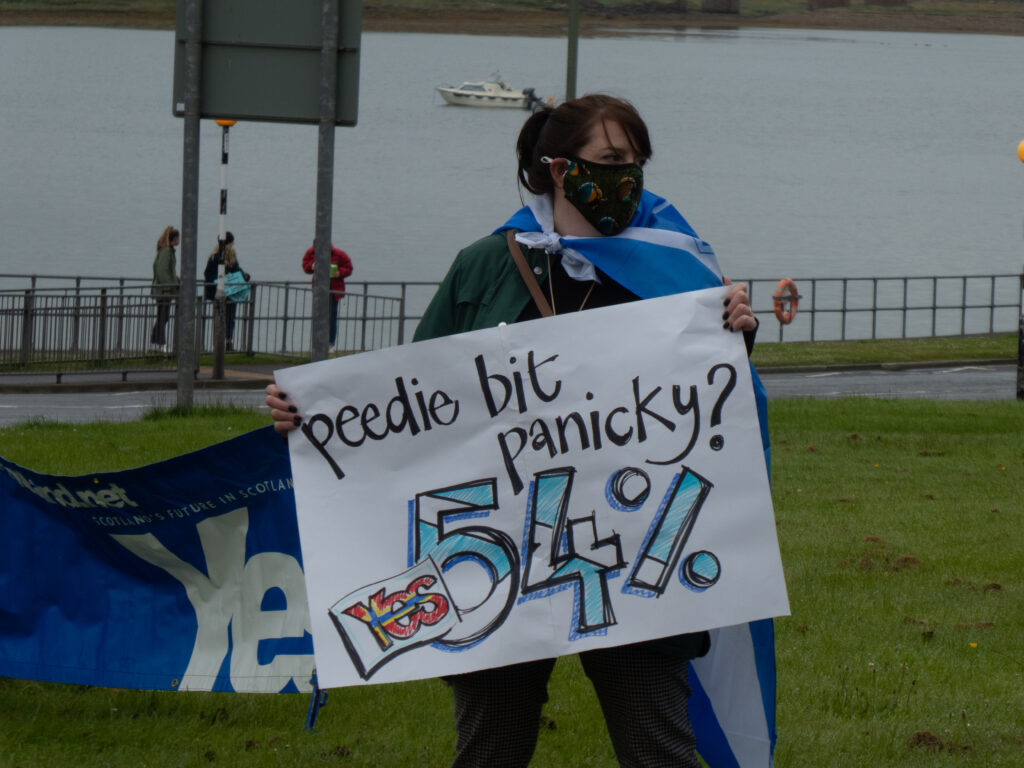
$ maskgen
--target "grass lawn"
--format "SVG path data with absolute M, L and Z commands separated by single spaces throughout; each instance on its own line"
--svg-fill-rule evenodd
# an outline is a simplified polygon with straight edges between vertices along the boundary
M 912 766 L 1019 766 L 1024 758 L 1024 403 L 977 403 L 848 399 L 835 401 L 785 400 L 768 404 L 773 446 L 773 496 L 793 615 L 776 620 L 778 671 L 778 768 Z M 0 766 L 154 766 L 249 765 L 444 766 L 454 753 L 450 697 L 443 682 L 433 681 L 333 690 L 313 732 L 303 731 L 308 696 L 180 693 L 104 689 L 0 679 Z M 137 423 L 68 425 L 36 423 L 0 429 L 0 456 L 38 471 L 67 474 L 127 468 L 191 450 L 266 423 L 258 413 L 223 407 L 181 416 L 158 412 Z M 615 766 L 596 700 L 575 658 L 557 664 L 534 766 Z
M 776 366 L 898 364 L 944 361 L 1017 360 L 1018 334 L 993 334 L 994 335 L 928 337 L 908 339 L 871 339 L 828 342 L 795 342 L 773 343 L 760 337 L 750 358 L 759 369 Z

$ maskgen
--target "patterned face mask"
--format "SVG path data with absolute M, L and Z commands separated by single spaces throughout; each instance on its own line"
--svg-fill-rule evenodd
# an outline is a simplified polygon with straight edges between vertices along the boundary
M 569 165 L 563 180 L 566 199 L 582 214 L 589 223 L 603 235 L 615 235 L 626 228 L 637 210 L 643 188 L 643 168 L 637 163 L 617 165 L 600 164 L 575 158 L 569 160 Z

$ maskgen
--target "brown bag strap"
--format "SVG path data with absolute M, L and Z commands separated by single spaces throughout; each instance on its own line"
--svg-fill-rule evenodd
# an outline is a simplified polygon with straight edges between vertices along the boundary
M 509 229 L 507 233 L 507 240 L 510 253 L 542 317 L 549 317 L 554 314 L 551 307 L 540 286 L 534 274 L 526 262 L 525 257 L 515 239 L 513 230 Z

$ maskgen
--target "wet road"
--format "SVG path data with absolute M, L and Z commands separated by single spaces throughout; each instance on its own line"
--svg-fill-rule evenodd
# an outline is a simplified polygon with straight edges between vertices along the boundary
M 878 398 L 915 398 L 945 400 L 1011 400 L 1016 398 L 1016 367 L 1012 365 L 958 366 L 907 369 L 864 369 L 853 371 L 818 371 L 799 373 L 764 373 L 762 377 L 769 399 L 808 397 L 827 399 L 851 396 Z
M 828 399 L 851 396 L 879 398 L 917 398 L 941 400 L 1014 400 L 1016 393 L 1016 367 L 1012 365 L 962 366 L 898 369 L 865 369 L 849 371 L 766 372 L 761 375 L 770 399 L 805 397 Z M 177 394 L 173 391 L 129 391 L 98 393 L 77 393 L 55 394 L 36 393 L 18 394 L 5 393 L 0 399 L 0 427 L 36 418 L 63 422 L 110 421 L 126 421 L 139 418 L 148 408 L 175 406 Z M 224 389 L 220 390 L 195 390 L 195 403 L 221 402 L 265 409 L 263 389 Z
M 176 405 L 176 391 L 126 391 L 55 394 L 46 393 L 4 394 L 0 397 L 0 426 L 8 426 L 21 421 L 41 419 L 71 423 L 95 421 L 130 421 L 140 418 L 145 411 L 157 407 L 172 407 Z M 265 395 L 262 389 L 222 389 L 218 390 L 195 390 L 193 401 L 197 404 L 225 403 L 248 407 L 261 407 L 270 416 L 264 404 Z

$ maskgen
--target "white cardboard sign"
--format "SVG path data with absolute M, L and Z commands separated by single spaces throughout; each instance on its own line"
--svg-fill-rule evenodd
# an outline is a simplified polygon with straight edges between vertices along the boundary
M 289 442 L 319 684 L 328 687 L 432 677 L 730 625 L 789 613 L 748 361 L 741 335 L 721 328 L 723 289 L 716 288 L 484 330 L 281 370 L 276 378 L 305 419 Z

